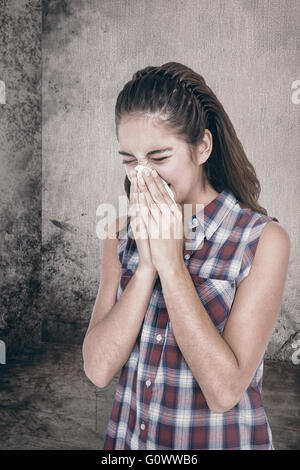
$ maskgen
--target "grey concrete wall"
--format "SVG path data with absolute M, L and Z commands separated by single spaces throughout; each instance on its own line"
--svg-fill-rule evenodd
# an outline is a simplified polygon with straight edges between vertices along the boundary
M 41 246 L 41 204 L 42 200 L 41 181 L 42 167 L 41 138 L 41 6 L 38 0 L 7 1 L 0 0 L 0 77 L 5 93 L 1 93 L 0 108 L 0 290 L 0 339 L 5 342 L 7 357 L 18 351 L 22 351 L 25 345 L 37 344 L 41 337 L 41 320 L 38 305 L 38 297 L 40 290 Z
M 232 120 L 249 158 L 255 167 L 262 186 L 260 202 L 289 231 L 292 241 L 292 251 L 287 282 L 280 317 L 268 348 L 266 358 L 290 359 L 299 328 L 299 297 L 298 293 L 299 261 L 297 254 L 299 242 L 299 158 L 299 106 L 292 102 L 292 82 L 299 78 L 296 42 L 300 13 L 298 0 L 265 1 L 171 0 L 104 0 L 96 1 L 83 1 L 45 2 L 43 47 L 43 249 L 45 253 L 43 267 L 43 339 L 50 341 L 79 342 L 84 334 L 97 292 L 103 243 L 96 235 L 96 208 L 100 203 L 109 202 L 117 205 L 118 195 L 124 194 L 123 186 L 124 172 L 117 154 L 118 145 L 114 129 L 114 107 L 117 94 L 135 70 L 148 65 L 159 65 L 168 61 L 182 62 L 202 74 L 220 99 Z
M 119 195 L 123 195 L 124 170 L 117 154 L 118 145 L 114 127 L 114 108 L 117 95 L 124 84 L 138 68 L 173 61 L 181 62 L 201 73 L 224 105 L 251 161 L 255 166 L 262 188 L 260 203 L 291 233 L 292 249 L 288 277 L 280 316 L 267 351 L 266 358 L 290 360 L 299 331 L 299 257 L 296 252 L 299 242 L 299 158 L 299 105 L 292 102 L 292 83 L 299 78 L 297 55 L 297 36 L 300 13 L 298 0 L 263 1 L 233 0 L 153 0 L 44 0 L 43 7 L 42 68 L 41 63 L 41 10 L 39 0 L 1 1 L 0 32 L 1 49 L 0 78 L 6 85 L 6 104 L 0 104 L 1 174 L 0 225 L 1 235 L 1 297 L 0 336 L 12 350 L 41 341 L 81 344 L 88 324 L 98 287 L 103 243 L 96 234 L 98 204 L 110 202 L 117 208 Z M 41 97 L 43 118 L 43 130 L 41 143 Z M 43 74 L 41 90 L 41 67 Z

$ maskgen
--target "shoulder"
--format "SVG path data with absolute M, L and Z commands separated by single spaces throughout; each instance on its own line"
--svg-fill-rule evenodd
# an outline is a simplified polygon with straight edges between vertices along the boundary
M 280 232 L 284 236 L 288 237 L 288 233 L 286 231 L 279 223 L 278 219 L 274 217 L 257 212 L 253 210 L 244 204 L 240 202 L 235 206 L 235 212 L 234 227 L 249 235 L 249 239 L 259 237 L 263 232 L 268 234 L 268 238 L 272 233 L 280 235 Z M 244 235 L 243 238 L 245 241 L 248 235 Z
M 266 253 L 282 254 L 283 255 L 289 254 L 291 245 L 290 237 L 288 233 L 285 228 L 281 226 L 278 222 L 271 220 L 265 226 L 262 231 L 259 243 Z
M 287 270 L 290 256 L 290 238 L 286 230 L 277 222 L 271 220 L 263 226 L 260 235 L 254 239 L 256 248 L 250 248 L 252 251 L 251 257 L 253 258 L 253 268 L 250 272 L 250 279 L 256 276 L 262 286 L 265 281 L 268 282 L 266 278 L 271 279 L 274 284 L 281 282 Z M 251 247 L 252 242 L 250 242 Z
M 265 224 L 260 226 L 253 236 L 249 236 L 247 240 L 240 272 L 237 278 L 237 288 L 241 283 L 247 286 L 255 286 L 260 289 L 267 285 L 269 290 L 269 282 L 279 289 L 284 284 L 290 256 L 290 239 L 286 230 L 277 222 L 270 220 Z

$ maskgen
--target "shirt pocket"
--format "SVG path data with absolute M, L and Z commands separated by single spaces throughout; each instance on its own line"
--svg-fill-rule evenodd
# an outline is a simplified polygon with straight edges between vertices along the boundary
M 214 324 L 220 333 L 222 333 L 229 315 L 236 291 L 235 281 L 233 280 L 202 277 L 191 273 L 191 277 L 201 302 L 209 315 Z

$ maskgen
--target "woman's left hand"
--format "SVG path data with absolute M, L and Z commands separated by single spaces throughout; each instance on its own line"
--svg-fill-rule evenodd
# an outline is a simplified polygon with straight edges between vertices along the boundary
M 144 198 L 140 197 L 139 201 L 141 208 L 141 212 L 149 237 L 149 243 L 151 252 L 152 262 L 159 273 L 162 270 L 181 266 L 184 263 L 183 258 L 183 252 L 184 234 L 182 216 L 182 211 L 169 195 L 159 175 L 155 176 L 151 173 L 147 176 L 143 170 L 142 175 L 145 182 L 143 186 L 139 180 L 139 191 L 144 194 Z

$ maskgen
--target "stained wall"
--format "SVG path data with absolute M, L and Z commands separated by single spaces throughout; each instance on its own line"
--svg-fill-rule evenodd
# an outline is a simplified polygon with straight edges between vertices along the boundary
M 0 339 L 5 342 L 7 357 L 18 351 L 22 351 L 25 345 L 37 344 L 41 338 L 42 319 L 38 304 L 41 282 L 42 189 L 42 124 L 41 120 L 42 104 L 41 96 L 42 80 L 41 33 L 41 3 L 36 0 L 19 1 L 15 0 L 8 1 L 0 0 L 0 77 L 2 90 L 0 104 L 0 293 Z
M 114 107 L 118 92 L 137 69 L 170 61 L 182 62 L 202 74 L 223 104 L 233 123 L 249 159 L 253 163 L 262 187 L 260 202 L 272 216 L 276 216 L 292 237 L 292 249 L 288 277 L 280 315 L 265 358 L 290 359 L 299 329 L 299 296 L 297 292 L 299 273 L 299 258 L 296 253 L 299 240 L 299 210 L 296 202 L 299 198 L 299 134 L 298 130 L 300 106 L 292 102 L 292 83 L 298 78 L 297 51 L 297 26 L 300 12 L 298 1 L 290 0 L 277 2 L 200 0 L 179 1 L 113 0 L 45 2 L 43 45 L 43 271 L 43 341 L 80 342 L 90 317 L 98 286 L 103 243 L 96 234 L 98 204 L 109 203 L 118 208 L 118 195 L 125 195 L 123 187 L 124 173 L 120 160 L 114 126 Z
M 299 299 L 298 290 L 299 268 L 299 209 L 297 203 L 299 199 L 299 105 L 292 101 L 292 83 L 299 78 L 297 55 L 297 36 L 300 4 L 295 0 L 284 0 L 276 2 L 221 0 L 182 1 L 112 0 L 45 0 L 42 7 L 38 0 L 9 1 L 1 0 L 0 39 L 1 46 L 0 79 L 5 85 L 5 104 L 0 104 L 0 232 L 1 294 L 0 337 L 11 351 L 22 350 L 23 346 L 43 342 L 81 344 L 86 330 L 98 289 L 103 243 L 96 235 L 98 205 L 108 202 L 118 209 L 118 195 L 125 195 L 123 185 L 125 172 L 120 162 L 114 124 L 114 108 L 117 94 L 137 69 L 170 61 L 182 62 L 202 74 L 223 104 L 233 123 L 249 159 L 253 163 L 262 187 L 260 202 L 272 216 L 276 216 L 290 234 L 292 246 L 288 277 L 280 315 L 266 354 L 268 359 L 290 360 L 299 334 Z

